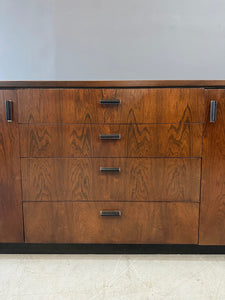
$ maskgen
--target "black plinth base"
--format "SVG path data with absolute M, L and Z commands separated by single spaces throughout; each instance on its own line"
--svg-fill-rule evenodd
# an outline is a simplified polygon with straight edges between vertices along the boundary
M 120 244 L 28 244 L 20 243 L 22 244 L 12 243 L 0 243 L 0 254 L 225 254 L 225 246 L 210 246 L 188 245 L 161 245 L 156 244 L 152 245 Z

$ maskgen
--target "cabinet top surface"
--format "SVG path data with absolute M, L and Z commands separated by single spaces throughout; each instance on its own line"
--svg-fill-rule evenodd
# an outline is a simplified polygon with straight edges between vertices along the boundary
M 118 88 L 124 88 L 153 87 L 157 88 L 158 87 L 198 87 L 221 88 L 225 88 L 225 80 L 131 80 L 127 81 L 0 81 L 0 88 Z

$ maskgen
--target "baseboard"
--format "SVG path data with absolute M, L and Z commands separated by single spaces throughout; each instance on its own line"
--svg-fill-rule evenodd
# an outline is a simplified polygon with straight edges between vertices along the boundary
M 166 245 L 152 244 L 148 245 L 138 244 L 85 244 L 40 244 L 8 243 L 2 243 L 0 246 L 0 254 L 225 254 L 225 246 L 210 246 L 188 245 Z

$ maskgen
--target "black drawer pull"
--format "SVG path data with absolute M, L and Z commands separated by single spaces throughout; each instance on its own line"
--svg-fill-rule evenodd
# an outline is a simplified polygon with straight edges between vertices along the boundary
M 6 100 L 5 103 L 5 108 L 6 118 L 7 122 L 12 122 L 12 101 L 10 100 Z
M 120 217 L 121 215 L 121 211 L 100 211 L 100 215 L 104 217 L 112 217 L 110 216 Z
M 217 108 L 217 101 L 211 101 L 210 114 L 210 121 L 211 123 L 216 122 Z
M 116 105 L 121 104 L 121 101 L 118 99 L 112 100 L 114 99 L 110 100 L 100 100 L 100 104 L 103 105 Z
M 119 134 L 100 134 L 100 139 L 103 140 L 120 140 L 121 139 L 121 135 Z
M 120 167 L 100 167 L 100 172 L 120 172 L 120 170 L 121 172 Z

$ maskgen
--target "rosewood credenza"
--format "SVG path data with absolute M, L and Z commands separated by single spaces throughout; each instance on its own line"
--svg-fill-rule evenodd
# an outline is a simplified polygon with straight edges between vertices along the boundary
M 0 243 L 68 243 L 123 244 L 180 244 L 225 245 L 225 81 L 92 81 L 80 82 L 53 81 L 33 82 L 0 82 Z

